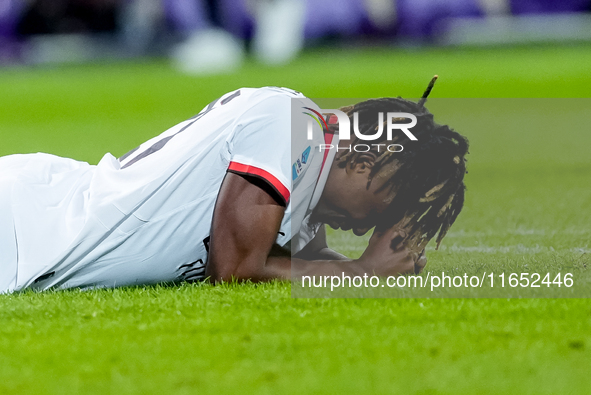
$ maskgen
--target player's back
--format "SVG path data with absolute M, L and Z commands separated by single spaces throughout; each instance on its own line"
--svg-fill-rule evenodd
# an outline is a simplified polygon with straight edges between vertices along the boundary
M 53 162 L 78 173 L 72 179 L 77 178 L 68 191 L 62 191 L 57 198 L 60 207 L 51 218 L 41 211 L 38 221 L 49 224 L 56 221 L 55 215 L 62 215 L 67 232 L 58 231 L 51 233 L 51 226 L 41 230 L 46 244 L 55 246 L 50 253 L 44 253 L 33 237 L 21 236 L 18 245 L 18 276 L 9 290 L 27 288 L 115 286 L 141 284 L 197 278 L 204 272 L 213 209 L 219 188 L 231 162 L 251 153 L 256 156 L 254 139 L 249 137 L 250 131 L 263 128 L 271 115 L 283 124 L 277 131 L 276 141 L 285 145 L 268 153 L 269 157 L 262 161 L 260 167 L 265 168 L 265 163 L 287 163 L 289 173 L 289 149 L 290 137 L 289 118 L 291 98 L 304 96 L 279 88 L 244 88 L 227 94 L 210 104 L 196 116 L 175 126 L 118 159 L 107 153 L 96 167 L 62 158 L 52 157 Z M 48 186 L 39 181 L 28 193 L 36 194 Z M 62 179 L 65 173 L 48 170 L 50 179 Z M 22 224 L 16 233 L 30 233 L 30 225 Z M 23 257 L 20 251 L 37 250 L 33 258 Z M 245 158 L 245 162 L 257 164 L 257 159 Z M 280 183 L 288 186 L 289 180 L 281 179 Z M 21 196 L 12 196 L 13 204 Z

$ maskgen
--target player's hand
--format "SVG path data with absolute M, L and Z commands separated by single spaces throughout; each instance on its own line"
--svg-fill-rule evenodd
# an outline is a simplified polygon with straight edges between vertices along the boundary
M 415 274 L 418 274 L 422 272 L 427 263 L 427 259 L 426 257 L 425 250 L 423 250 L 420 255 L 417 261 L 415 262 L 414 271 Z
M 382 232 L 375 230 L 365 251 L 359 259 L 359 261 L 368 271 L 378 275 L 388 276 L 393 275 L 420 273 L 426 264 L 426 258 L 424 250 L 418 251 L 408 242 L 409 236 L 405 230 L 399 226 L 395 226 Z

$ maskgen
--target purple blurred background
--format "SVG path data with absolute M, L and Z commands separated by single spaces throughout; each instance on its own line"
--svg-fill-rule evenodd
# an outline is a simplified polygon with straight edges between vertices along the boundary
M 214 27 L 223 29 L 248 45 L 257 28 L 257 7 L 262 3 L 282 0 L 36 0 L 0 0 L 0 63 L 26 62 L 23 52 L 31 38 L 40 36 L 77 34 L 90 36 L 109 37 L 110 42 L 127 47 L 127 53 L 142 55 L 156 52 L 168 43 L 181 41 L 195 32 Z M 463 18 L 469 20 L 511 16 L 586 15 L 591 9 L 591 0 L 343 0 L 289 0 L 303 3 L 303 37 L 306 45 L 355 40 L 379 40 L 406 45 L 436 44 L 450 26 L 455 26 L 451 21 Z

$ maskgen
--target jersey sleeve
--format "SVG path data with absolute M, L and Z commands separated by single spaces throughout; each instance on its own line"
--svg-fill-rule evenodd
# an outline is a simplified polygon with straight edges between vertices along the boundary
M 283 201 L 286 207 L 290 199 L 292 187 L 291 182 L 291 106 L 290 97 L 286 95 L 273 95 L 262 100 L 244 112 L 240 117 L 236 128 L 230 142 L 230 162 L 227 170 L 233 173 L 255 177 L 265 181 L 277 194 Z

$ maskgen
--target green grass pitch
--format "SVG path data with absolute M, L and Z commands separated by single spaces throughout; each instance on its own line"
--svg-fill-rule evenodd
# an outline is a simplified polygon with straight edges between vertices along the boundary
M 261 285 L 185 285 L 79 292 L 26 293 L 0 296 L 0 393 L 29 394 L 115 393 L 120 394 L 259 393 L 586 394 L 591 387 L 591 304 L 588 299 L 293 299 L 290 284 L 280 282 Z M 471 139 L 466 207 L 439 251 L 429 251 L 429 270 L 467 271 L 566 267 L 588 277 L 591 224 L 590 98 L 591 82 L 586 64 L 591 64 L 590 46 L 403 51 L 380 48 L 324 52 L 310 51 L 288 67 L 266 68 L 249 62 L 239 74 L 201 78 L 179 75 L 163 61 L 48 68 L 8 69 L 0 70 L 0 155 L 42 151 L 96 163 L 105 152 L 120 155 L 172 125 L 195 114 L 214 97 L 241 86 L 279 85 L 298 89 L 310 97 L 369 97 L 398 95 L 417 98 L 433 74 L 441 75 L 429 105 L 439 121 L 448 122 Z M 362 252 L 364 240 L 331 231 L 329 243 L 355 256 Z

